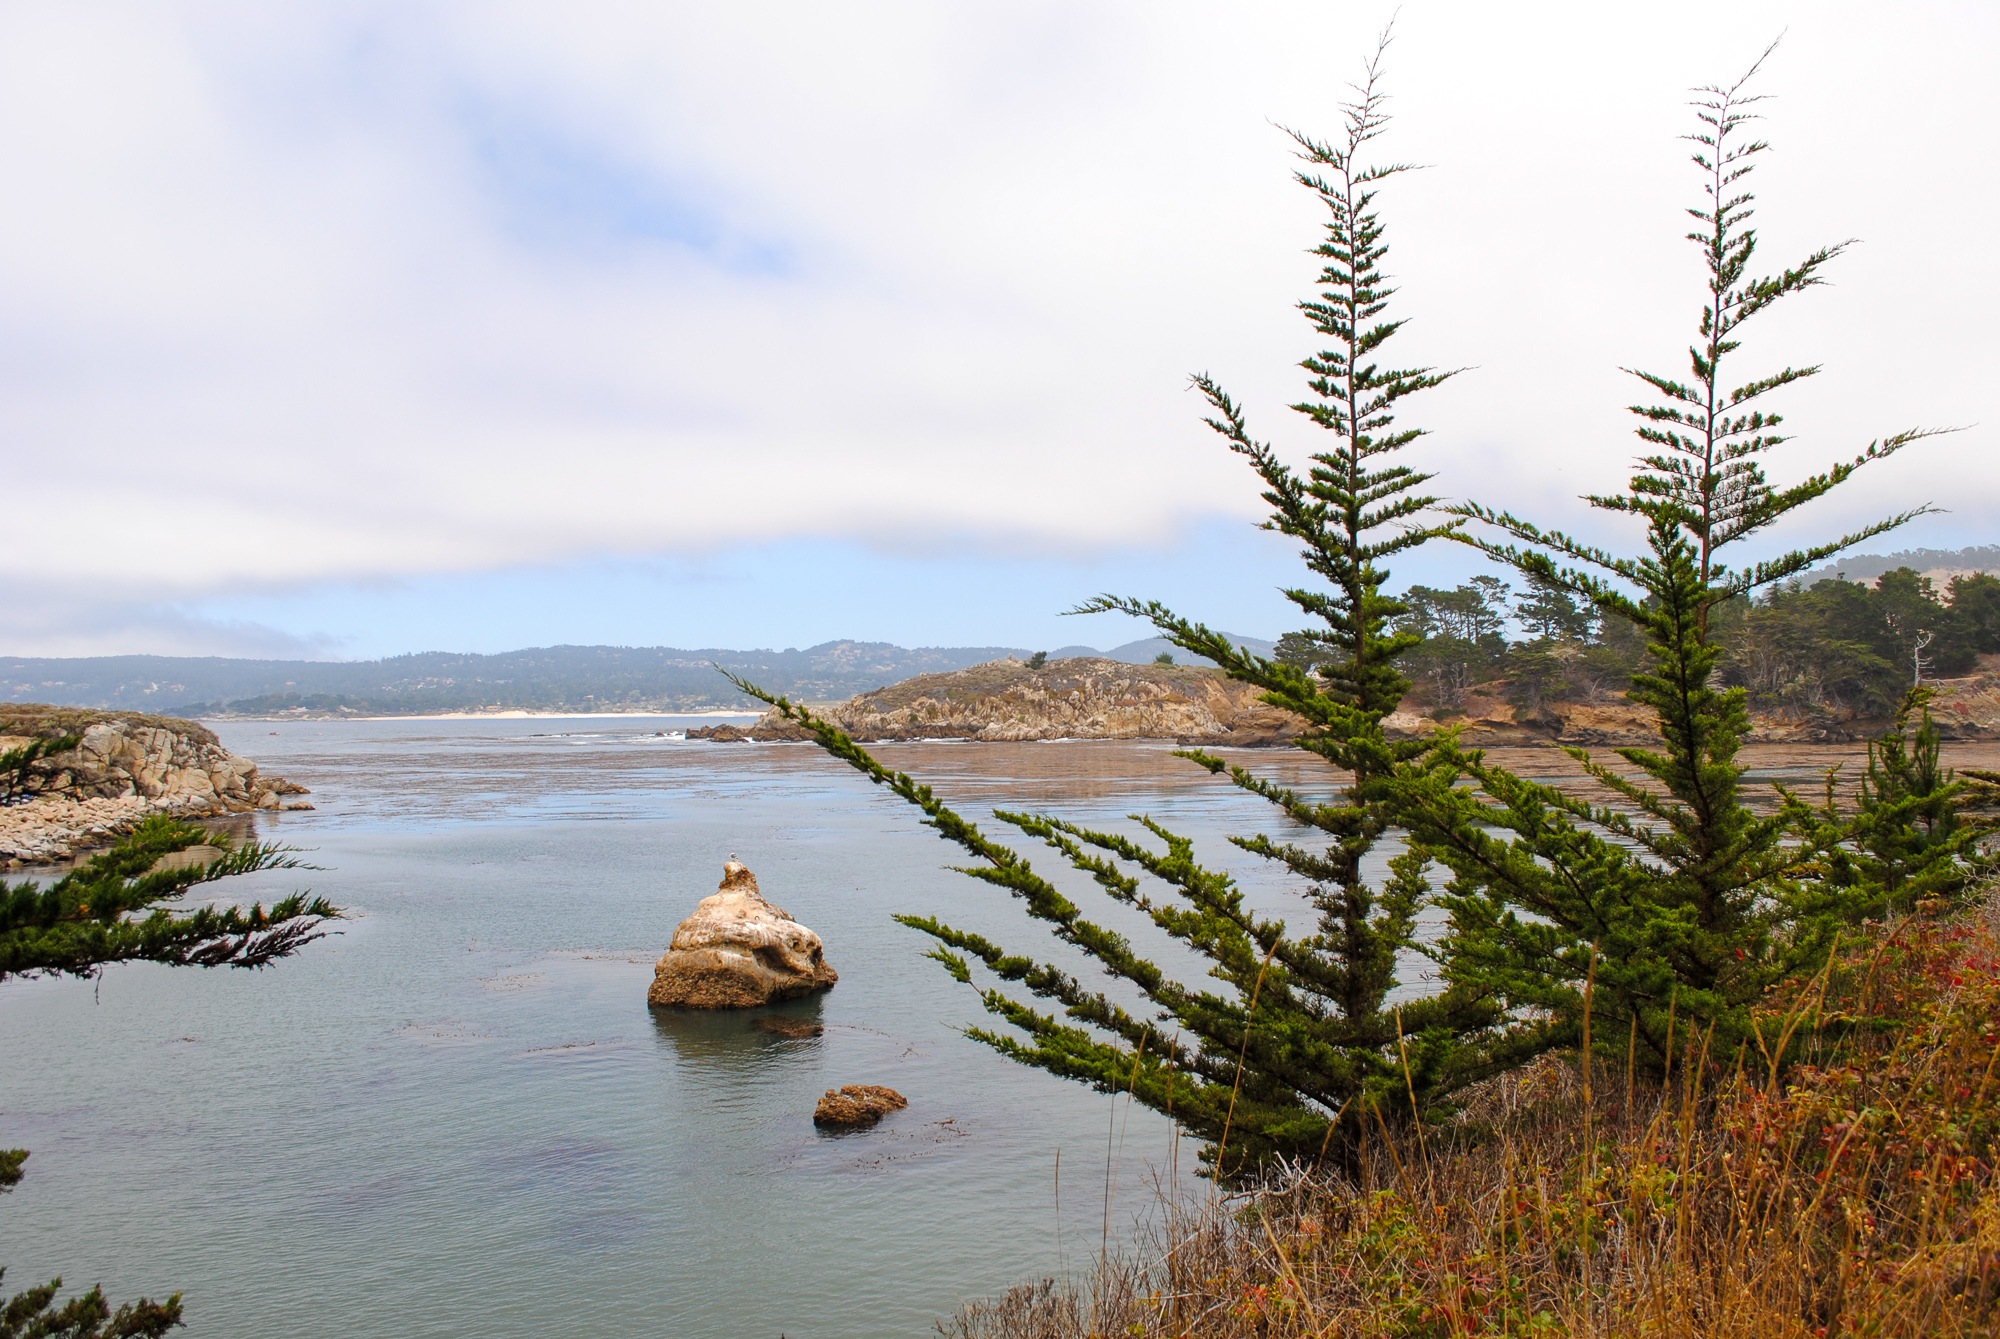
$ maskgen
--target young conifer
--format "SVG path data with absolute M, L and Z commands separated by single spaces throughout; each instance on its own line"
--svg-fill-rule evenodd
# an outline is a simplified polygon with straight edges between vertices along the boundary
M 1385 884 L 1372 884 L 1364 868 L 1391 822 L 1382 783 L 1399 767 L 1414 766 L 1424 746 L 1387 740 L 1381 724 L 1409 688 L 1395 661 L 1418 639 L 1393 625 L 1404 607 L 1383 592 L 1387 559 L 1440 533 L 1414 519 L 1437 501 L 1420 490 L 1429 477 L 1393 460 L 1420 432 L 1395 424 L 1401 401 L 1450 375 L 1427 368 L 1385 369 L 1376 359 L 1402 323 L 1387 318 L 1386 244 L 1375 193 L 1405 166 L 1370 163 L 1364 154 L 1386 126 L 1378 50 L 1335 142 L 1292 135 L 1307 166 L 1296 178 L 1328 209 L 1318 296 L 1299 305 L 1325 343 L 1305 364 L 1310 396 L 1293 407 L 1332 438 L 1301 473 L 1250 433 L 1241 409 L 1211 377 L 1194 378 L 1215 412 L 1208 421 L 1255 470 L 1272 511 L 1266 527 L 1297 540 L 1317 585 L 1285 592 L 1315 625 L 1287 639 L 1288 656 L 1266 660 L 1155 602 L 1105 595 L 1076 612 L 1117 611 L 1144 617 L 1179 648 L 1207 658 L 1308 723 L 1297 744 L 1331 764 L 1332 800 L 1314 799 L 1198 751 L 1183 755 L 1273 804 L 1285 818 L 1325 841 L 1318 849 L 1263 835 L 1234 839 L 1242 849 L 1281 864 L 1303 881 L 1314 919 L 1303 932 L 1250 912 L 1229 875 L 1197 864 L 1188 840 L 1142 817 L 1149 840 L 1096 831 L 1045 815 L 1001 812 L 997 817 L 1042 842 L 1207 961 L 1220 988 L 1181 982 L 1093 920 L 1012 850 L 991 840 L 912 778 L 884 768 L 838 729 L 783 699 L 740 685 L 812 731 L 822 746 L 922 809 L 932 825 L 983 862 L 964 871 L 1022 897 L 1029 912 L 1144 1000 L 1136 1012 L 1064 971 L 927 916 L 901 918 L 940 941 L 933 955 L 960 981 L 973 981 L 973 962 L 1061 1007 L 1061 1016 L 1022 1002 L 995 985 L 982 991 L 985 1007 L 1015 1029 L 971 1033 L 1016 1059 L 1110 1090 L 1126 1090 L 1210 1143 L 1205 1155 L 1225 1176 L 1275 1155 L 1314 1159 L 1363 1127 L 1357 1103 L 1419 1107 L 1476 1072 L 1461 1039 L 1485 1031 L 1497 1010 L 1460 988 L 1392 1008 L 1387 1005 L 1428 891 L 1418 859 L 1397 857 Z
M 1883 737 L 1870 741 L 1852 812 L 1843 811 L 1836 797 L 1840 769 L 1829 771 L 1825 800 L 1818 812 L 1823 827 L 1811 840 L 1824 854 L 1824 877 L 1865 899 L 1864 913 L 1874 918 L 1907 913 L 1920 905 L 1937 905 L 1961 898 L 1995 863 L 1985 847 L 1995 825 L 1988 810 L 1995 793 L 1988 774 L 1977 772 L 1962 776 L 1942 764 L 1942 736 L 1929 711 L 1930 688 L 1912 688 Z
M 1655 712 L 1661 747 L 1616 750 L 1638 777 L 1570 750 L 1614 800 L 1599 806 L 1446 745 L 1451 765 L 1435 767 L 1406 789 L 1404 813 L 1425 847 L 1451 869 L 1451 976 L 1547 1021 L 1545 1042 L 1573 1040 L 1592 975 L 1599 1037 L 1636 1040 L 1640 1063 L 1664 1064 L 1671 1030 L 1718 1028 L 1712 1044 L 1723 1055 L 1746 1038 L 1748 1007 L 1774 980 L 1825 961 L 1838 926 L 1867 910 L 1870 894 L 1823 877 L 1828 832 L 1795 797 L 1781 794 L 1766 814 L 1747 805 L 1738 753 L 1749 727 L 1744 690 L 1719 687 L 1716 611 L 1929 509 L 1908 510 L 1841 538 L 1739 566 L 1730 557 L 1781 519 L 1928 432 L 1908 430 L 1873 443 L 1852 460 L 1782 488 L 1768 482 L 1762 460 L 1786 439 L 1766 397 L 1820 371 L 1796 366 L 1747 377 L 1733 370 L 1746 323 L 1777 303 L 1812 288 L 1845 244 L 1824 247 L 1774 274 L 1752 271 L 1758 242 L 1746 179 L 1767 143 L 1750 135 L 1753 69 L 1734 85 L 1697 91 L 1694 145 L 1705 199 L 1691 211 L 1707 285 L 1686 378 L 1635 371 L 1653 398 L 1632 407 L 1646 450 L 1625 492 L 1585 500 L 1644 526 L 1645 551 L 1627 557 L 1472 503 L 1454 510 L 1499 537 L 1460 536 L 1536 581 L 1581 595 L 1608 621 L 1624 621 L 1645 635 L 1649 654 L 1628 695 Z

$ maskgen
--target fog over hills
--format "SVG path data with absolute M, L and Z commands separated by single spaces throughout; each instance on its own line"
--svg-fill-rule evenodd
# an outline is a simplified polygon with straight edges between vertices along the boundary
M 718 666 L 774 691 L 809 702 L 838 701 L 918 674 L 960 669 L 1011 655 L 1026 658 L 1031 650 L 1006 647 L 905 648 L 891 644 L 836 641 L 805 649 L 755 650 L 557 646 L 486 655 L 430 652 L 369 661 L 261 660 L 143 655 L 78 658 L 0 658 L 0 699 L 193 716 L 334 715 L 371 716 L 514 710 L 563 712 L 757 710 L 760 706 L 729 683 Z M 1052 658 L 1097 654 L 1139 663 L 1173 649 L 1155 637 L 1102 652 L 1081 645 L 1050 650 Z M 1254 650 L 1269 652 L 1272 643 L 1256 638 L 1236 639 Z

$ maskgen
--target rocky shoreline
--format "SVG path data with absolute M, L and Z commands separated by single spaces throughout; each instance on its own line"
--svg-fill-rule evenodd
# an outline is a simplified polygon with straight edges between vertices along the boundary
M 1278 747 L 1289 744 L 1305 724 L 1300 718 L 1262 702 L 1256 689 L 1230 680 L 1214 669 L 1075 658 L 1035 666 L 1012 658 L 949 673 L 921 676 L 814 710 L 861 742 L 955 739 L 992 742 L 1159 739 L 1201 746 Z M 1401 708 L 1383 721 L 1390 738 L 1418 738 L 1452 727 L 1469 746 L 1559 744 L 1589 747 L 1658 745 L 1652 712 L 1619 698 L 1544 703 L 1531 708 L 1510 700 L 1507 682 L 1497 681 L 1472 689 L 1455 712 Z M 2000 740 L 2000 656 L 1987 656 L 1973 675 L 1935 682 L 1931 713 L 1946 740 Z M 1885 719 L 1757 711 L 1746 742 L 1765 744 L 1849 744 L 1878 737 L 1889 724 Z M 726 724 L 689 730 L 688 738 L 725 742 L 803 741 L 809 734 L 772 709 L 748 728 Z
M 33 704 L 0 704 L 0 753 L 35 742 L 76 736 L 75 746 L 31 763 L 20 779 L 21 799 L 0 807 L 0 868 L 60 861 L 109 843 L 155 813 L 193 819 L 285 809 L 311 809 L 311 804 L 287 798 L 308 793 L 306 788 L 282 778 L 263 775 L 255 762 L 224 749 L 214 733 L 197 722 L 175 718 Z

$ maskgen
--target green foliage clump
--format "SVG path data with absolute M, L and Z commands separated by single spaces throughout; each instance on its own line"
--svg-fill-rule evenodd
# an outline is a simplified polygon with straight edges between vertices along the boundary
M 1942 764 L 1942 738 L 1928 710 L 1930 690 L 1914 687 L 1905 698 L 1889 730 L 1868 745 L 1866 768 L 1858 783 L 1854 813 L 1843 814 L 1835 799 L 1838 770 L 1830 771 L 1819 816 L 1821 827 L 1807 844 L 1823 853 L 1824 877 L 1831 885 L 1855 891 L 1864 903 L 1856 910 L 1870 918 L 1886 918 L 1961 898 L 1995 867 L 1985 844 L 1996 825 L 1989 811 L 2000 790 L 1992 773 L 1974 770 L 1962 777 Z
M 162 1303 L 143 1298 L 113 1310 L 99 1286 L 64 1302 L 56 1302 L 63 1282 L 60 1277 L 0 1300 L 0 1339 L 157 1339 L 183 1324 L 181 1295 L 175 1293 Z M 11 1190 L 21 1181 L 28 1150 L 0 1150 L 0 1194 Z M 0 1268 L 0 1281 L 4 1281 L 5 1270 Z
M 113 1309 L 98 1287 L 59 1304 L 56 1299 L 63 1283 L 59 1276 L 48 1283 L 33 1287 L 0 1301 L 0 1339 L 158 1339 L 183 1324 L 181 1295 L 175 1294 L 162 1303 L 143 1298 Z
M 1837 580 L 1783 584 L 1735 614 L 1725 645 L 1724 679 L 1747 689 L 1759 705 L 1833 715 L 1883 715 L 1895 710 L 1906 692 L 1920 682 L 1962 674 L 1973 668 L 1979 655 L 2000 651 L 2000 579 L 1984 573 L 1954 578 L 1941 597 L 1928 578 L 1903 567 L 1882 575 L 1872 586 Z
M 1509 587 L 1499 579 L 1484 575 L 1448 591 L 1414 584 L 1399 598 L 1404 607 L 1396 628 L 1410 640 L 1398 664 L 1423 687 L 1423 698 L 1428 703 L 1454 712 L 1462 707 L 1467 693 L 1476 685 L 1491 678 L 1502 669 L 1509 649 L 1505 634 Z
M 1718 682 L 1747 690 L 1753 708 L 1796 713 L 1844 730 L 1854 720 L 1879 721 L 1891 717 L 1910 687 L 1971 672 L 1981 655 L 2000 652 L 2000 578 L 1983 572 L 1956 576 L 1942 592 L 1916 570 L 1898 567 L 1867 585 L 1839 580 L 1792 578 L 1749 598 L 1728 601 L 1709 610 L 1709 633 L 1722 650 Z M 1509 700 L 1531 720 L 1549 703 L 1619 699 L 1644 659 L 1644 635 L 1627 619 L 1602 619 L 1586 599 L 1528 573 L 1524 592 L 1509 602 L 1507 584 L 1485 576 L 1446 590 L 1413 585 L 1400 597 L 1410 609 L 1400 625 L 1423 638 L 1399 662 L 1413 682 L 1410 704 L 1447 717 L 1462 710 L 1474 689 Z

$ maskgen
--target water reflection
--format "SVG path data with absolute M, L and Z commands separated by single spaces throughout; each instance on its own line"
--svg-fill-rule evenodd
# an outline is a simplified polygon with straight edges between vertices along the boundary
M 816 1051 L 825 1031 L 823 994 L 752 1009 L 697 1010 L 649 1007 L 655 1033 L 665 1043 L 678 1067 L 687 1076 L 707 1080 L 730 1075 L 756 1076 L 773 1062 L 789 1055 L 804 1055 Z

